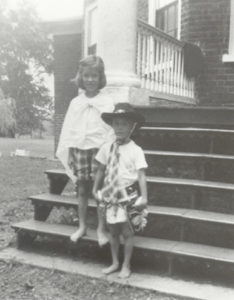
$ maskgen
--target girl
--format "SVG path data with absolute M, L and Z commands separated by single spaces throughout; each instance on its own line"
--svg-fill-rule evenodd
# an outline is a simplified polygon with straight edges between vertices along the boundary
M 109 142 L 103 145 L 97 154 L 96 159 L 99 163 L 99 167 L 96 176 L 93 188 L 93 195 L 100 203 L 104 208 L 104 215 L 109 228 L 112 259 L 112 265 L 102 271 L 107 275 L 119 269 L 119 252 L 120 236 L 122 235 L 124 239 L 124 259 L 119 277 L 124 278 L 129 277 L 131 272 L 130 267 L 130 262 L 132 254 L 134 230 L 138 230 L 143 229 L 146 224 L 146 212 L 143 208 L 147 205 L 147 194 L 145 170 L 147 166 L 144 155 L 143 150 L 132 141 L 130 137 L 134 131 L 135 127 L 139 127 L 143 121 L 143 117 L 134 111 L 130 104 L 126 103 L 117 104 L 113 113 L 103 113 L 102 117 L 105 122 L 113 127 L 116 138 L 114 142 Z M 101 183 L 104 182 L 103 188 Z
M 87 226 L 86 221 L 89 191 L 92 185 L 92 180 L 97 168 L 94 158 L 98 150 L 102 144 L 113 137 L 113 131 L 101 118 L 102 112 L 109 112 L 113 111 L 113 104 L 110 98 L 106 96 L 100 91 L 106 84 L 106 78 L 104 70 L 104 64 L 101 58 L 96 56 L 90 56 L 80 61 L 79 69 L 75 79 L 79 89 L 80 87 L 85 91 L 72 100 L 70 104 L 64 120 L 56 155 L 60 159 L 66 170 L 68 175 L 76 185 L 76 189 L 78 198 L 79 206 L 78 214 L 79 218 L 79 227 L 77 231 L 72 234 L 70 238 L 72 242 L 77 242 L 82 236 L 86 234 Z M 97 231 L 100 247 L 109 241 L 104 231 L 103 220 L 102 215 L 98 208 L 98 216 L 99 222 Z

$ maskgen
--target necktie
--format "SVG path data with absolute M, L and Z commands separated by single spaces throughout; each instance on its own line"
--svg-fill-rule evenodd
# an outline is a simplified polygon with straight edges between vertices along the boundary
M 102 190 L 102 194 L 104 201 L 108 203 L 117 204 L 119 196 L 120 191 L 119 190 L 119 146 L 115 141 L 111 146 L 110 153 L 107 164 L 106 169 L 104 181 L 104 186 Z

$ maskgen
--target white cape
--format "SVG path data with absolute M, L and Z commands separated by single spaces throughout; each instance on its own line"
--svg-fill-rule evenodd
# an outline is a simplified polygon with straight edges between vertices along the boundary
M 112 101 L 109 96 L 99 93 L 98 95 L 92 98 L 89 98 L 82 94 L 73 99 L 70 104 L 66 114 L 61 132 L 58 146 L 57 150 L 56 155 L 62 163 L 65 168 L 67 175 L 71 178 L 73 182 L 76 182 L 76 178 L 68 165 L 68 156 L 70 147 L 75 147 L 81 149 L 100 148 L 102 144 L 108 141 L 113 140 L 114 136 L 112 128 L 101 120 L 99 116 L 93 126 L 89 127 L 89 139 L 87 139 L 87 132 L 86 128 L 87 122 L 92 122 L 92 120 L 88 120 L 89 110 L 95 109 L 97 114 L 100 116 L 103 112 L 112 112 L 114 109 L 114 105 Z

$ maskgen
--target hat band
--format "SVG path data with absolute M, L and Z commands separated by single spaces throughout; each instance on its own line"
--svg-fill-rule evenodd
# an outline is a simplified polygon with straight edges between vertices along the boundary
M 126 110 L 122 109 L 119 109 L 114 112 L 115 113 L 126 113 Z

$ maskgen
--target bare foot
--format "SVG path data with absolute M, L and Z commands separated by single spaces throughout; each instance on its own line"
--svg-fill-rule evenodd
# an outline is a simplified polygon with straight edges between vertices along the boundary
M 118 276 L 120 278 L 124 279 L 130 277 L 131 273 L 131 272 L 130 268 L 126 267 L 122 267 L 122 268 Z
M 109 241 L 108 237 L 106 232 L 101 230 L 97 230 L 98 243 L 100 247 L 102 247 L 108 243 Z
M 79 239 L 85 235 L 86 235 L 86 228 L 80 228 L 70 236 L 70 240 L 74 243 L 77 243 Z
M 112 273 L 118 270 L 119 268 L 119 264 L 117 263 L 115 264 L 113 264 L 109 267 L 102 270 L 102 274 L 103 273 L 107 275 Z

